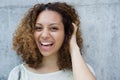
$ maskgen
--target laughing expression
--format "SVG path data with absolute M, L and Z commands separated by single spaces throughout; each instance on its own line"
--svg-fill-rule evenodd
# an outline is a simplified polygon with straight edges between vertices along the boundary
M 62 18 L 60 14 L 54 11 L 49 10 L 45 10 L 39 14 L 36 21 L 35 28 L 34 36 L 35 40 L 40 52 L 43 56 L 49 56 L 54 55 L 59 53 L 59 49 L 60 49 L 63 43 L 65 34 L 64 31 L 64 26 L 62 20 Z

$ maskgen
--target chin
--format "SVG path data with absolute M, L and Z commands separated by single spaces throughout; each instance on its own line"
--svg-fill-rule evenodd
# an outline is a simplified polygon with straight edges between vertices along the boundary
M 50 52 L 41 52 L 42 56 L 45 57 L 54 56 L 58 53 L 54 53 L 49 51 Z
M 46 57 L 52 55 L 52 53 L 48 52 L 41 52 L 42 56 Z

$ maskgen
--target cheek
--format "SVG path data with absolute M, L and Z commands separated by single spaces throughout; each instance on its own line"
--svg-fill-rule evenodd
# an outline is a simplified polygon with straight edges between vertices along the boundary
M 64 33 L 59 33 L 59 34 L 55 36 L 56 40 L 57 41 L 62 44 L 64 40 Z
M 35 41 L 37 41 L 39 36 L 39 33 L 35 32 L 34 33 L 34 37 Z

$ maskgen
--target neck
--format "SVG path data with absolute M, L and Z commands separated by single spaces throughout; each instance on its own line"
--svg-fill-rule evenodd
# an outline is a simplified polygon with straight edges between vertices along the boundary
M 39 72 L 44 73 L 54 72 L 59 70 L 59 68 L 57 64 L 57 59 L 58 61 L 57 55 L 53 55 L 55 56 L 51 56 L 45 57 L 47 56 L 43 57 L 43 61 L 41 66 L 40 69 L 38 69 Z
M 50 66 L 54 67 L 52 66 L 57 66 L 57 55 L 53 56 L 43 57 L 43 58 L 42 62 L 43 60 L 42 65 L 44 67 L 52 67 Z

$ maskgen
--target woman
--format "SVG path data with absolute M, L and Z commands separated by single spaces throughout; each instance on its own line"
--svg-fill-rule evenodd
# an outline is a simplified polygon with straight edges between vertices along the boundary
M 16 52 L 21 56 L 24 62 L 24 63 L 17 66 L 11 71 L 8 80 L 96 80 L 93 71 L 91 67 L 85 63 L 82 57 L 81 51 L 82 47 L 82 39 L 79 27 L 80 23 L 78 15 L 75 10 L 72 6 L 65 3 L 56 2 L 54 3 L 40 4 L 36 4 L 33 8 L 29 9 L 29 10 L 21 21 L 21 22 L 18 26 L 18 28 L 15 33 L 13 40 L 13 47 Z

